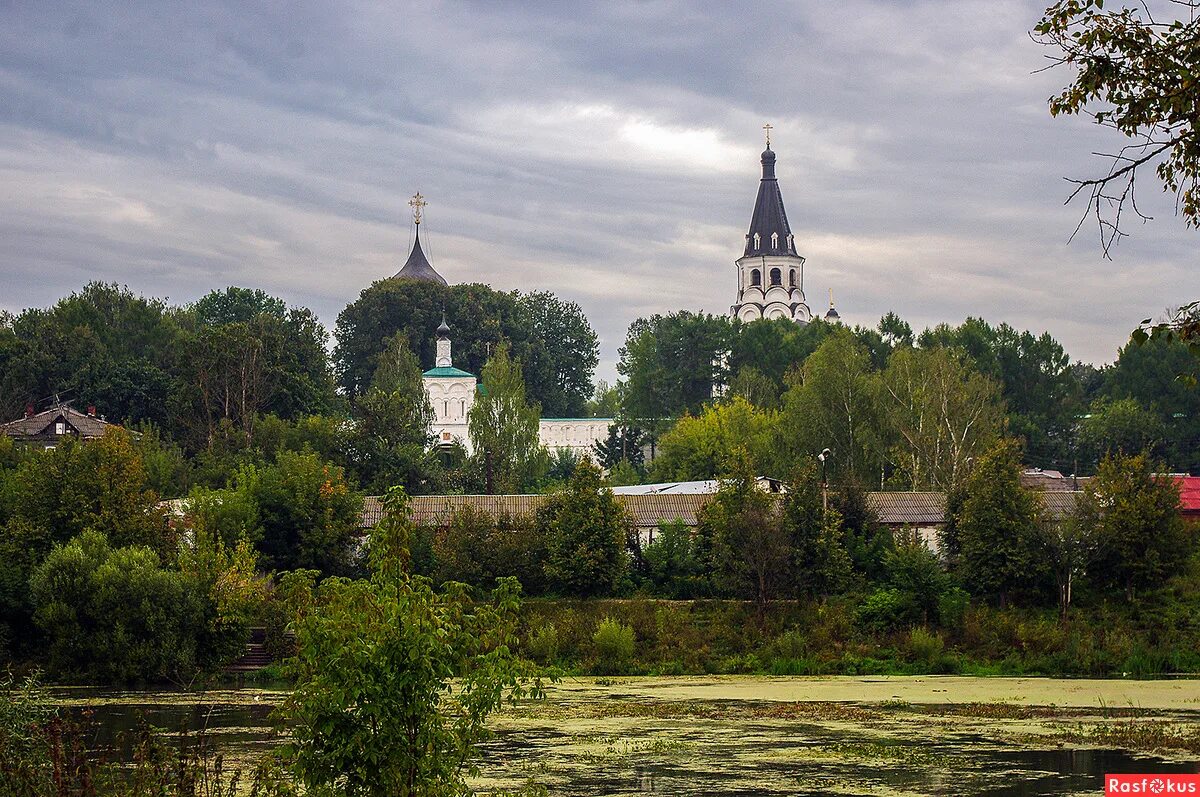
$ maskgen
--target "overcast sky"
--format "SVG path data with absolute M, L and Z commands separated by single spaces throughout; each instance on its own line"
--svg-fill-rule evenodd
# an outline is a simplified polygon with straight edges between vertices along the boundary
M 422 236 L 435 267 L 451 282 L 486 282 L 499 289 L 550 290 L 581 305 L 602 337 L 600 376 L 610 379 L 626 327 L 638 316 L 684 308 L 726 313 L 735 296 L 735 269 L 757 189 L 763 122 L 772 123 L 780 184 L 799 251 L 807 257 L 805 289 L 814 312 L 824 311 L 831 287 L 843 320 L 872 326 L 890 309 L 920 327 L 973 315 L 1055 335 L 1077 360 L 1108 363 L 1139 320 L 1200 294 L 1198 234 L 1185 228 L 1147 173 L 1139 203 L 1154 216 L 1104 261 L 1091 226 L 1067 245 L 1083 206 L 1063 207 L 1067 176 L 1089 176 L 1100 165 L 1089 153 L 1114 148 L 1109 134 L 1080 120 L 1050 119 L 1045 100 L 1071 76 L 1062 70 L 1037 74 L 1045 55 L 1026 35 L 1042 11 L 1037 2 L 523 3 L 191 3 L 131 10 L 125 4 L 0 2 L 0 309 L 46 306 L 91 280 L 114 281 L 181 304 L 228 284 L 257 287 L 317 311 L 331 331 L 339 311 L 373 281 L 395 273 L 407 256 L 412 234 L 408 198 L 419 189 L 429 201 Z

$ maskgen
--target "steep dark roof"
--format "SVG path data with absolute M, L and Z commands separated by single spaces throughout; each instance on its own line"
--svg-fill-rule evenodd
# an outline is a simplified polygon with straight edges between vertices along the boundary
M 793 241 L 789 242 L 791 232 L 784 208 L 782 197 L 775 174 L 775 154 L 768 146 L 761 156 L 762 177 L 746 242 L 744 256 L 773 255 L 797 255 Z M 774 232 L 778 234 L 778 245 L 775 249 L 771 247 L 771 236 Z M 759 246 L 755 247 L 754 235 L 759 234 Z
M 69 434 L 76 434 L 85 439 L 99 438 L 103 436 L 107 428 L 113 425 L 96 416 L 80 412 L 64 404 L 31 416 L 0 425 L 0 429 L 4 434 L 17 439 L 53 436 L 53 425 L 60 420 L 67 424 Z
M 405 264 L 399 272 L 394 276 L 395 278 L 421 280 L 434 282 L 447 286 L 447 281 L 434 269 L 423 252 L 419 238 L 420 224 L 416 228 L 416 234 L 412 250 Z

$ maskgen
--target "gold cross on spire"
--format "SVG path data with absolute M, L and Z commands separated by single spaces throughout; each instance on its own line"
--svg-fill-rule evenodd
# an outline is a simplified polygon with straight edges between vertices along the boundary
M 408 203 L 413 209 L 413 215 L 414 223 L 418 225 L 421 223 L 423 210 L 427 203 L 418 191 Z
M 773 128 L 769 122 L 763 125 L 766 135 L 766 144 L 769 149 L 771 143 L 770 136 L 771 131 Z

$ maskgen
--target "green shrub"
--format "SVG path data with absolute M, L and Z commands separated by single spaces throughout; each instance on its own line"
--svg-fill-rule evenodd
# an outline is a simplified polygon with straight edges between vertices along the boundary
M 628 671 L 634 654 L 635 640 L 633 628 L 606 616 L 599 624 L 593 636 L 593 644 L 596 656 L 597 674 L 622 674 Z
M 800 660 L 807 657 L 809 650 L 809 644 L 806 636 L 795 627 L 778 635 L 764 648 L 763 655 L 765 659 L 773 664 L 778 661 Z
M 557 627 L 551 622 L 546 622 L 531 630 L 525 648 L 525 652 L 530 659 L 541 664 L 551 664 L 557 660 L 559 651 L 559 639 Z
M 891 631 L 914 620 L 915 608 L 908 596 L 896 589 L 879 589 L 867 596 L 857 610 L 857 619 L 861 625 L 876 631 Z
M 198 643 L 204 633 L 205 601 L 202 591 L 188 575 L 164 568 L 153 550 L 140 547 L 111 548 L 104 534 L 89 530 L 64 546 L 56 547 L 33 573 L 30 584 L 36 621 L 49 638 L 46 661 L 52 670 L 67 677 L 108 683 L 191 678 L 200 665 Z
M 970 602 L 969 594 L 964 590 L 958 587 L 953 587 L 938 597 L 937 615 L 939 624 L 944 628 L 955 629 L 961 628 Z
M 915 662 L 927 666 L 936 665 L 942 655 L 945 643 L 941 636 L 923 627 L 915 627 L 910 632 L 908 642 L 908 651 L 910 659 Z

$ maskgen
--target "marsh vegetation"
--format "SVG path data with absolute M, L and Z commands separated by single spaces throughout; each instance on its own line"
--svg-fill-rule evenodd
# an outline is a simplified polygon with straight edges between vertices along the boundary
M 506 707 L 492 716 L 495 738 L 483 745 L 473 789 L 485 792 L 539 782 L 552 794 L 591 795 L 632 793 L 683 794 L 1056 795 L 1094 792 L 1105 771 L 1195 771 L 1200 764 L 1200 684 L 1193 681 L 1117 681 L 951 677 L 861 677 L 793 678 L 712 676 L 666 677 L 568 678 L 548 688 L 545 700 Z M 64 689 L 53 692 L 60 704 L 90 711 L 105 740 L 136 727 L 141 715 L 160 727 L 205 727 L 230 767 L 251 768 L 259 757 L 282 740 L 270 723 L 271 709 L 287 696 L 282 689 L 244 689 L 196 693 Z

